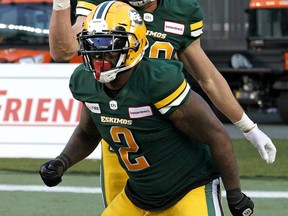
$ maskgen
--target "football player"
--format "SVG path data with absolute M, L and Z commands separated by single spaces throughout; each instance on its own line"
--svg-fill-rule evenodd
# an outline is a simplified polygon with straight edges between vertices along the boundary
M 200 42 L 203 26 L 203 14 L 201 8 L 196 0 L 142 0 L 140 1 L 134 0 L 127 1 L 133 6 L 137 7 L 138 11 L 145 21 L 147 28 L 147 37 L 149 41 L 149 48 L 146 50 L 145 55 L 153 58 L 165 58 L 169 59 L 173 57 L 177 54 L 179 60 L 183 62 L 184 66 L 188 71 L 192 75 L 219 110 L 224 114 L 242 131 L 244 135 L 258 150 L 261 157 L 268 163 L 273 163 L 276 155 L 276 149 L 269 137 L 260 130 L 257 126 L 245 113 L 234 97 L 226 81 L 223 77 L 211 62 L 201 47 Z M 53 9 L 50 26 L 50 33 L 49 37 L 50 41 L 51 54 L 55 60 L 65 60 L 69 59 L 76 54 L 79 46 L 76 40 L 76 35 L 82 30 L 82 24 L 87 16 L 97 4 L 103 2 L 103 0 L 78 0 L 78 4 L 76 9 L 77 19 L 76 24 L 71 28 L 70 24 L 69 0 L 54 0 Z M 102 144 L 103 153 L 102 162 L 103 164 L 102 171 L 104 198 L 107 205 L 121 189 L 126 179 L 125 174 L 120 167 L 115 166 L 116 157 L 109 149 L 107 145 L 104 141 Z M 109 175 L 114 175 L 118 176 L 117 181 L 114 177 L 112 182 L 110 182 Z
M 103 212 L 101 216 L 142 216 L 146 215 L 165 216 L 219 216 L 223 215 L 220 199 L 219 177 L 221 177 L 227 194 L 227 199 L 231 213 L 235 216 L 245 215 L 249 216 L 253 213 L 254 205 L 250 198 L 241 192 L 237 163 L 233 150 L 233 146 L 225 128 L 202 98 L 192 91 L 182 72 L 182 65 L 181 61 L 148 58 L 143 56 L 148 45 L 146 37 L 146 27 L 139 13 L 128 4 L 117 1 L 108 1 L 102 3 L 92 12 L 88 16 L 79 35 L 80 52 L 83 57 L 84 64 L 80 65 L 73 73 L 70 80 L 70 89 L 75 99 L 84 103 L 80 121 L 64 149 L 56 159 L 47 162 L 40 167 L 40 175 L 46 185 L 54 186 L 60 183 L 64 172 L 71 166 L 87 157 L 97 146 L 100 140 L 104 139 L 117 155 L 119 162 L 129 177 L 124 189 L 118 194 Z

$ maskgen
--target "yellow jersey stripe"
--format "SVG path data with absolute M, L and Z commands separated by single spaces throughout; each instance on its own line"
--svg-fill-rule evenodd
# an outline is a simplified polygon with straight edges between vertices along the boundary
M 200 21 L 195 23 L 194 23 L 190 25 L 190 30 L 193 31 L 203 27 L 203 20 Z
M 180 86 L 179 86 L 177 90 L 176 90 L 171 94 L 167 97 L 160 101 L 155 104 L 156 108 L 159 109 L 165 106 L 170 103 L 182 93 L 185 88 L 187 84 L 186 80 L 184 80 Z
M 184 100 L 186 96 L 189 92 L 190 88 L 191 87 L 187 84 L 184 91 L 171 103 L 166 106 L 161 108 L 159 111 L 161 114 L 164 114 L 168 112 L 172 107 L 176 107 L 179 106 L 180 103 Z

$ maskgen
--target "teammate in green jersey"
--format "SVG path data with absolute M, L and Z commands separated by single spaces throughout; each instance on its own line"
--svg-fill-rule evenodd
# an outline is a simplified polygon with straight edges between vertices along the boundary
M 147 44 L 145 24 L 137 11 L 127 4 L 117 1 L 108 1 L 100 4 L 88 17 L 78 38 L 80 46 L 80 52 L 83 57 L 84 65 L 80 65 L 71 76 L 70 89 L 75 99 L 81 101 L 83 105 L 80 121 L 64 149 L 56 159 L 49 161 L 42 165 L 39 172 L 45 184 L 49 186 L 54 186 L 60 183 L 64 172 L 71 166 L 87 157 L 97 146 L 100 140 L 104 139 L 118 156 L 119 162 L 129 177 L 125 187 L 108 206 L 101 215 L 106 216 L 139 216 L 143 215 L 172 216 L 218 216 L 223 215 L 220 199 L 219 177 L 221 177 L 227 194 L 227 199 L 232 216 L 249 215 L 253 213 L 254 204 L 241 190 L 237 164 L 230 139 L 224 127 L 203 99 L 191 90 L 182 72 L 182 63 L 178 61 L 159 59 L 143 58 Z

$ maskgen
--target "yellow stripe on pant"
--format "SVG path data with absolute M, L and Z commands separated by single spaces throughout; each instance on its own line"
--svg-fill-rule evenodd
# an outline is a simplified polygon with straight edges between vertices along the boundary
M 122 190 L 125 186 L 128 177 L 126 173 L 120 165 L 116 154 L 109 149 L 109 145 L 103 139 L 101 142 L 102 148 L 102 152 L 101 173 L 101 185 L 103 193 L 103 200 L 105 207 L 112 202 L 112 201 Z

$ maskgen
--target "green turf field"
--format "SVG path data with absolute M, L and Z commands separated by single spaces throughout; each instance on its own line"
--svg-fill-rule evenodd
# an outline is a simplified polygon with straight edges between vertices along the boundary
M 100 188 L 99 171 L 99 160 L 85 160 L 67 172 L 63 178 L 63 182 L 58 186 L 53 188 L 73 187 L 73 190 L 85 187 L 89 191 L 80 193 L 72 192 L 58 192 L 60 191 L 49 192 L 46 190 L 53 190 L 43 185 L 38 173 L 38 168 L 46 159 L 0 159 L 0 216 L 67 216 L 85 216 L 100 215 L 103 208 L 101 197 L 101 193 L 97 192 L 92 193 L 96 187 Z M 259 158 L 257 150 L 244 140 L 235 140 L 235 149 L 240 169 L 242 188 L 248 194 L 253 191 L 266 191 L 274 194 L 275 192 L 284 192 L 288 193 L 288 170 L 287 166 L 288 162 L 287 156 L 288 140 L 273 140 L 278 150 L 277 159 L 274 164 L 268 165 Z M 253 198 L 255 205 L 255 216 L 287 216 L 288 208 L 288 197 L 284 198 L 274 198 L 267 196 L 264 198 Z M 225 199 L 223 198 L 223 205 L 227 216 L 230 216 Z M 37 185 L 37 190 L 32 189 Z M 23 186 L 19 189 L 18 185 Z

